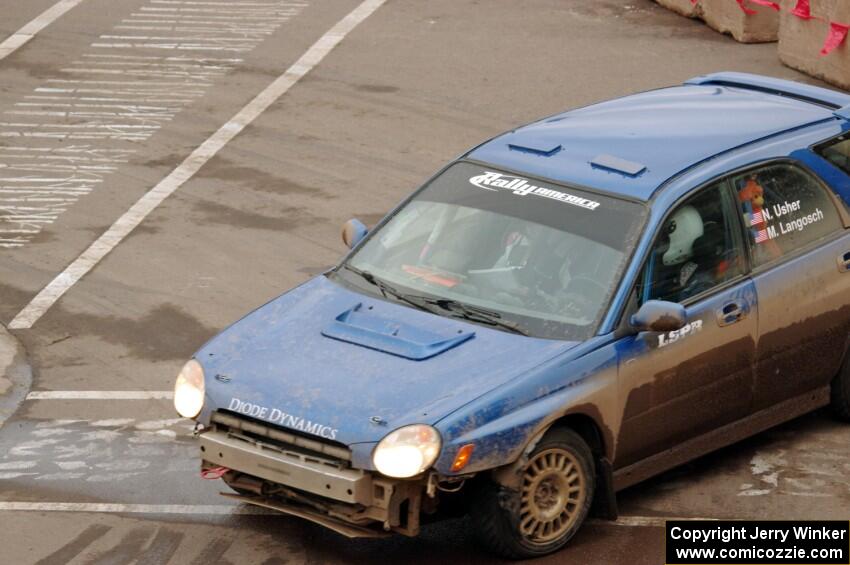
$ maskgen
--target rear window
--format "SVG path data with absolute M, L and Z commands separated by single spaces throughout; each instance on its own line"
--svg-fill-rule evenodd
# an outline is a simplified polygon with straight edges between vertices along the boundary
M 818 180 L 805 171 L 793 165 L 784 163 L 771 165 L 749 171 L 732 179 L 754 251 L 756 265 L 767 263 L 796 251 L 840 229 L 842 225 L 836 209 L 827 191 Z
M 822 145 L 816 148 L 816 152 L 849 175 L 850 175 L 850 135 L 844 135 Z

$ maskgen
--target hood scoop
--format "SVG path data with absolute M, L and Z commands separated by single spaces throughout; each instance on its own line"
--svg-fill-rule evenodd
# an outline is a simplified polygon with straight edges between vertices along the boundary
M 420 361 L 435 356 L 461 344 L 475 336 L 475 332 L 467 329 L 448 329 L 442 332 L 431 331 L 398 321 L 376 315 L 362 309 L 361 302 L 338 316 L 320 332 L 326 337 L 413 360 Z

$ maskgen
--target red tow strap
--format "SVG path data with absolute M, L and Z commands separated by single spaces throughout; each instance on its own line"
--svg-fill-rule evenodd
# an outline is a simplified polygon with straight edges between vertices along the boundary
M 208 468 L 201 471 L 201 477 L 204 479 L 218 479 L 231 470 L 227 468 L 219 466 L 219 467 Z

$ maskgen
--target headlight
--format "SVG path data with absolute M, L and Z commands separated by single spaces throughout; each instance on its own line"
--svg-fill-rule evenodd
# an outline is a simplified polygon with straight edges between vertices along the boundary
M 428 425 L 417 424 L 403 427 L 390 433 L 380 441 L 373 454 L 373 462 L 377 470 L 385 476 L 397 478 L 406 478 L 415 476 L 429 468 L 434 462 L 439 454 L 441 445 L 441 439 L 437 430 Z
M 205 388 L 204 381 L 204 374 L 202 366 L 198 362 L 193 359 L 186 363 L 180 372 L 175 382 L 174 397 L 174 405 L 176 410 L 182 417 L 189 418 L 194 418 L 200 413 L 204 403 Z

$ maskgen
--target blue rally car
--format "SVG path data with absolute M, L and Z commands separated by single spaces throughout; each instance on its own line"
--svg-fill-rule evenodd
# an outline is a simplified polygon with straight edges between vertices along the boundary
M 498 136 L 450 163 L 371 230 L 353 219 L 342 230 L 351 251 L 338 266 L 262 306 L 205 344 L 179 374 L 174 395 L 177 412 L 198 422 L 203 475 L 224 480 L 240 500 L 311 520 L 349 536 L 416 535 L 424 522 L 467 512 L 483 546 L 514 559 L 545 554 L 565 545 L 592 511 L 604 517 L 616 517 L 615 492 L 688 460 L 830 403 L 842 419 L 850 418 L 850 95 L 792 82 L 735 72 L 693 78 L 683 85 L 630 96 L 553 116 Z

